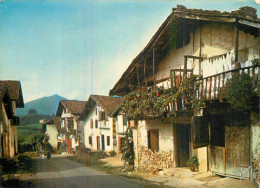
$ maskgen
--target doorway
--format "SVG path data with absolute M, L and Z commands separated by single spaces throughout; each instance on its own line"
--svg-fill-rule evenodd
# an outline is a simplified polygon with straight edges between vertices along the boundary
M 189 148 L 190 134 L 190 125 L 188 124 L 179 124 L 175 126 L 175 135 L 176 151 L 177 164 L 176 162 L 177 167 L 186 167 L 186 161 L 188 161 L 189 157 L 189 152 L 190 146 Z
M 101 140 L 102 138 L 101 142 L 102 140 L 102 150 L 105 150 L 105 139 L 104 135 L 101 135 Z
M 101 137 L 97 136 L 97 150 L 100 150 L 100 138 Z

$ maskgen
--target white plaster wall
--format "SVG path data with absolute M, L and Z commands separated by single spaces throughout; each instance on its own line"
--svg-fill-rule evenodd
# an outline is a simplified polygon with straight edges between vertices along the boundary
M 201 52 L 203 57 L 210 57 L 219 55 L 224 54 L 229 52 L 233 49 L 234 51 L 235 41 L 235 30 L 234 26 L 230 24 L 219 23 L 210 23 L 202 25 L 201 33 L 201 37 L 202 47 Z M 200 33 L 199 29 L 196 29 L 194 37 L 194 49 L 193 46 L 193 35 L 194 34 L 190 33 L 190 43 L 183 47 L 178 49 L 173 49 L 169 51 L 169 52 L 159 64 L 157 73 L 155 75 L 156 80 L 164 79 L 165 78 L 170 77 L 170 70 L 182 67 L 183 69 L 184 61 L 184 55 L 190 55 L 199 56 L 200 48 L 199 50 L 200 38 L 199 40 Z M 250 50 L 250 54 L 248 54 L 248 58 L 252 57 L 259 57 L 259 53 L 260 37 L 255 37 L 249 34 L 239 30 L 239 51 L 246 49 Z M 152 80 L 152 74 L 147 80 Z M 190 66 L 187 67 L 190 68 Z
M 106 124 L 107 124 L 106 127 L 106 129 L 100 129 L 100 135 L 104 135 L 105 140 L 104 144 L 105 142 L 105 151 L 110 152 L 108 151 L 113 151 L 113 118 L 108 117 L 108 120 Z M 111 137 L 110 138 L 110 145 L 107 145 L 107 136 Z M 101 150 L 102 148 L 102 138 L 100 138 L 101 140 Z
M 148 120 L 144 121 L 139 121 L 138 124 L 138 132 L 141 134 L 135 135 L 139 137 L 135 140 L 139 143 L 137 144 L 144 147 L 148 147 L 147 135 L 147 131 L 148 131 L 151 129 L 158 129 L 159 133 L 159 151 L 173 151 L 174 146 L 173 145 L 173 124 L 168 122 L 164 122 L 160 120 Z
M 50 139 L 49 138 L 49 143 L 51 144 L 53 148 L 56 148 L 57 146 L 57 140 L 58 142 L 57 137 L 58 133 L 56 127 L 56 125 L 46 125 L 46 134 L 48 134 L 48 135 Z

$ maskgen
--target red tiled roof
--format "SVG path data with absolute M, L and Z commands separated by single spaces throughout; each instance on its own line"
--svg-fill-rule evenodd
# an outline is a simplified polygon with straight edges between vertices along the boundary
M 6 80 L 2 81 L 0 81 L 0 84 L 2 84 L 6 86 L 8 90 L 10 97 L 10 98 L 12 101 L 16 101 L 16 106 L 19 108 L 23 108 L 24 106 L 22 90 L 20 81 Z
M 82 111 L 85 105 L 86 101 L 82 101 L 70 100 L 61 100 L 58 107 L 56 116 L 61 116 L 62 109 L 65 108 L 72 114 L 77 115 L 81 114 Z

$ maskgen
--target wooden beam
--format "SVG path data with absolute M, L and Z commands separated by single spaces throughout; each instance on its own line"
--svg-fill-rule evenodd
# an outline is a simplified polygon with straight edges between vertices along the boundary
M 146 60 L 145 58 L 144 67 L 144 77 L 146 88 L 147 86 L 146 73 Z
M 140 89 L 140 83 L 139 76 L 138 67 L 136 67 L 137 73 L 137 75 L 138 85 Z
M 155 89 L 155 48 L 153 48 L 153 77 L 154 87 L 154 91 Z
M 236 19 L 235 30 L 235 68 L 239 68 L 237 67 L 238 57 L 238 53 L 239 39 L 239 30 L 238 25 L 239 27 L 238 22 Z
M 203 59 L 201 57 L 189 55 L 184 55 L 184 57 L 195 59 Z

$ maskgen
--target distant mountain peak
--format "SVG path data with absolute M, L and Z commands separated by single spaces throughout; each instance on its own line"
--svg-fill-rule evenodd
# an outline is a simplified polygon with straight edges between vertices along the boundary
M 66 98 L 61 96 L 57 94 L 54 94 L 50 96 L 47 96 L 25 103 L 25 107 L 22 109 L 17 109 L 17 115 L 20 116 L 28 114 L 28 111 L 31 109 L 33 109 L 37 111 L 37 114 L 42 114 L 49 115 L 56 114 L 57 108 L 60 100 L 67 100 Z

